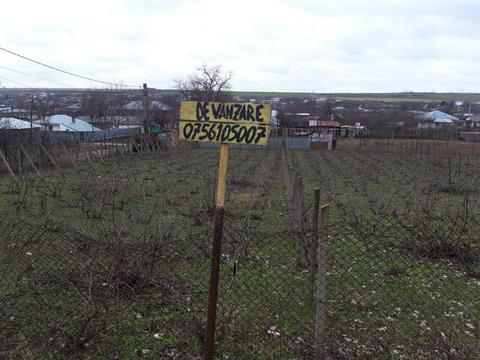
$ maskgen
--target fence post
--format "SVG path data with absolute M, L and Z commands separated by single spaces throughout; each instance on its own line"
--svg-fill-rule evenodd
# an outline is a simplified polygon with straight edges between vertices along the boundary
M 292 169 L 290 175 L 290 187 L 289 191 L 290 197 L 290 213 L 293 215 L 289 217 L 292 222 L 292 226 L 295 219 L 294 214 L 295 216 L 296 196 L 297 195 L 296 186 L 297 184 L 295 180 L 297 176 L 297 172 L 296 171 Z
M 310 254 L 310 269 L 312 292 L 312 299 L 314 298 L 315 290 L 316 265 L 316 253 L 318 244 L 319 230 L 319 213 L 320 205 L 319 207 L 320 201 L 320 188 L 314 188 L 314 199 L 313 222 L 312 221 L 313 228 L 313 244 L 309 250 Z
M 212 249 L 210 278 L 208 298 L 207 321 L 204 349 L 204 360 L 214 360 L 214 355 L 215 328 L 218 299 L 219 278 L 220 268 L 221 246 L 223 234 L 223 224 L 225 211 L 224 208 L 226 184 L 226 178 L 228 166 L 228 161 L 229 145 L 221 143 L 220 154 L 217 185 L 216 198 L 216 204 L 214 216 L 214 229 Z
M 464 195 L 464 221 L 466 222 L 468 220 L 469 212 L 469 196 L 468 192 L 465 192 Z
M 303 242 L 305 241 L 305 237 L 303 233 L 303 177 L 296 173 L 294 181 L 294 198 L 293 213 L 294 229 L 296 237 L 296 262 L 298 267 L 301 267 L 302 263 L 304 263 L 305 251 L 305 245 Z
M 314 346 L 314 359 L 321 359 L 322 349 L 324 344 L 325 334 L 325 318 L 326 296 L 326 284 L 327 262 L 328 244 L 327 240 L 328 232 L 327 233 L 329 217 L 329 204 L 321 206 L 320 211 L 320 234 L 317 249 L 317 265 L 318 263 L 317 272 L 315 298 L 316 303 L 315 314 L 315 323 Z
M 287 205 L 288 211 L 291 211 L 292 209 L 292 195 L 293 183 L 292 179 L 293 175 L 293 171 L 290 165 L 287 164 L 287 186 L 286 190 L 287 194 Z
M 23 161 L 24 163 L 23 155 L 21 151 L 20 146 L 17 146 L 18 154 L 18 162 L 19 170 L 18 168 L 20 174 L 23 174 Z M 5 150 L 5 154 L 7 154 L 6 152 Z M 17 143 L 20 144 L 20 143 L 21 142 Z
M 296 200 L 297 200 L 295 217 L 297 224 L 298 230 L 301 231 L 303 230 L 303 207 L 304 203 L 303 194 L 303 177 L 299 175 L 295 177 L 296 185 L 297 186 L 295 186 L 297 194 L 296 195 Z

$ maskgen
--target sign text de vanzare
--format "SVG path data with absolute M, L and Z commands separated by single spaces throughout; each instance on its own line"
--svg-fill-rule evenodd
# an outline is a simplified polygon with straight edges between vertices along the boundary
M 192 141 L 202 141 L 226 143 L 249 144 L 265 145 L 267 142 L 268 134 L 271 118 L 271 107 L 267 104 L 233 103 L 207 102 L 186 101 L 182 103 L 180 113 L 180 139 Z

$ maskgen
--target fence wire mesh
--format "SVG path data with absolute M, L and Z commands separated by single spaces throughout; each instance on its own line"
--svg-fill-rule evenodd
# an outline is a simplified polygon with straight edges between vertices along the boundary
M 324 358 L 425 358 L 476 358 L 480 352 L 479 314 L 480 310 L 480 224 L 475 216 L 436 217 L 432 215 L 372 218 L 364 217 L 324 217 L 316 230 L 313 219 L 315 214 L 300 168 L 291 163 L 293 156 L 278 152 L 263 152 L 268 161 L 259 166 L 251 152 L 240 151 L 232 158 L 233 165 L 246 164 L 240 171 L 231 171 L 229 182 L 231 207 L 227 208 L 222 254 L 215 357 L 226 359 L 311 359 L 320 356 Z M 186 150 L 177 154 L 167 153 L 151 156 L 128 155 L 129 163 L 112 161 L 93 167 L 84 163 L 83 172 L 72 171 L 80 180 L 65 175 L 62 179 L 31 180 L 28 189 L 14 190 L 15 209 L 0 218 L 0 354 L 7 358 L 69 358 L 73 357 L 199 359 L 204 339 L 211 246 L 211 225 L 215 163 L 210 151 Z M 191 168 L 185 160 L 197 157 L 199 167 Z M 129 168 L 127 175 L 119 176 L 118 168 Z M 146 175 L 146 168 L 155 172 L 155 176 Z M 140 198 L 140 207 L 131 205 Z

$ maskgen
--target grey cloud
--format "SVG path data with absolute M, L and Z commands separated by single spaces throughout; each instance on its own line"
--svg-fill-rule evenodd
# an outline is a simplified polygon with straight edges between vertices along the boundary
M 61 0 L 45 0 L 34 4 L 32 12 L 24 15 L 23 21 L 6 17 L 0 24 L 4 46 L 51 64 L 90 76 L 136 84 L 146 81 L 153 86 L 170 87 L 173 78 L 190 73 L 203 62 L 220 63 L 234 72 L 234 86 L 241 89 L 346 91 L 456 90 L 461 89 L 478 90 L 480 49 L 476 44 L 480 34 L 480 2 L 468 0 L 421 0 L 368 0 L 247 0 L 240 2 L 209 0 L 156 1 L 152 0 L 86 0 L 73 11 Z M 60 81 L 82 85 L 80 81 L 28 64 L 28 71 Z M 26 65 L 23 60 L 2 53 L 0 59 L 2 65 L 23 69 Z M 4 3 L 4 13 L 16 13 L 22 10 L 19 3 Z

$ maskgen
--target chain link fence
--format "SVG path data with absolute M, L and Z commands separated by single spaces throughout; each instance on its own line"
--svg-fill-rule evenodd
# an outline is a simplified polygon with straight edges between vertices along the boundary
M 256 193 L 238 192 L 235 203 L 249 205 L 227 208 L 221 266 L 216 345 L 216 357 L 220 359 L 251 359 L 376 358 L 470 359 L 478 357 L 480 340 L 480 224 L 476 218 L 442 218 L 422 217 L 371 219 L 329 219 L 327 206 L 312 203 L 313 189 L 305 189 L 300 171 L 279 152 L 271 152 L 272 162 L 264 172 L 262 188 Z M 0 224 L 0 355 L 6 358 L 121 358 L 200 359 L 204 339 L 211 246 L 211 200 L 214 186 L 205 186 L 201 196 L 202 212 L 189 212 L 187 225 L 179 226 L 172 217 L 131 236 L 110 229 L 99 231 L 75 228 L 65 219 L 58 217 L 35 220 L 8 214 L 1 216 Z M 248 188 L 248 182 L 260 182 L 241 173 L 233 173 L 229 186 Z M 177 199 L 170 195 L 162 212 L 167 212 Z M 249 153 L 232 162 L 247 162 L 253 156 Z M 191 149 L 184 156 L 192 156 Z M 112 187 L 112 194 L 120 191 Z
M 309 272 L 315 306 L 315 324 L 310 344 L 321 342 L 322 348 L 313 349 L 315 358 L 330 356 L 337 358 L 475 358 L 480 356 L 479 337 L 480 311 L 480 223 L 477 216 L 469 211 L 468 196 L 465 196 L 463 213 L 439 214 L 427 211 L 398 216 L 394 212 L 373 217 L 368 214 L 349 213 L 341 208 L 343 217 L 336 217 L 335 221 L 328 221 L 328 204 L 319 207 L 320 189 L 306 191 L 301 171 L 284 149 L 282 153 L 283 180 L 290 228 L 295 232 L 295 256 L 298 266 Z M 316 220 L 320 215 L 320 227 Z

